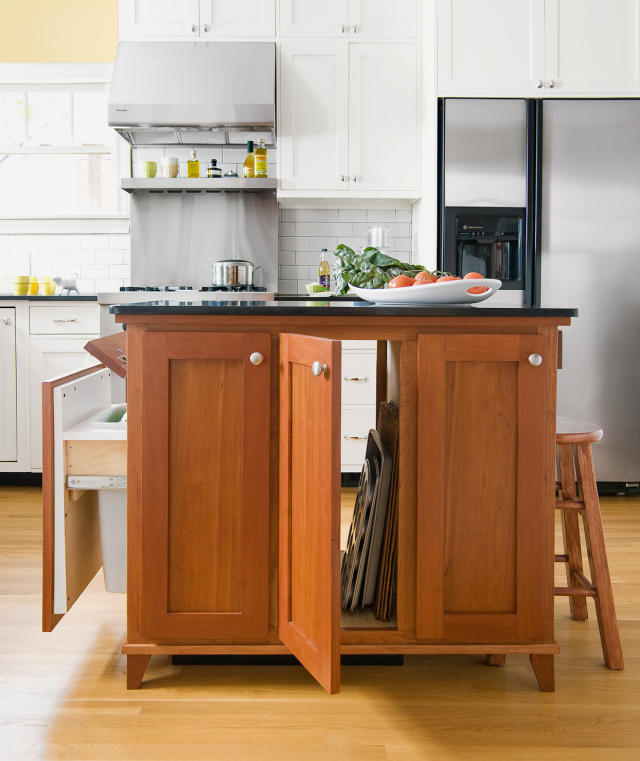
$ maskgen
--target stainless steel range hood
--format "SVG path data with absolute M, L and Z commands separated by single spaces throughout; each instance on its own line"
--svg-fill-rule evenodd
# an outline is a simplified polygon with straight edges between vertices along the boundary
M 132 145 L 182 144 L 193 145 L 242 144 L 248 139 L 263 137 L 269 146 L 275 142 L 275 44 L 271 42 L 119 42 L 115 60 L 108 104 L 108 123 Z

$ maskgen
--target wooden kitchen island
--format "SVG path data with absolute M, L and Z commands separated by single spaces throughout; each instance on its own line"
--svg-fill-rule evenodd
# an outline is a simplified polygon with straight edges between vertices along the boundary
M 554 450 L 558 326 L 568 325 L 576 310 L 461 307 L 389 307 L 360 302 L 267 302 L 182 304 L 164 301 L 112 307 L 118 321 L 127 325 L 128 436 L 128 592 L 126 652 L 129 688 L 140 686 L 150 654 L 293 654 L 330 693 L 340 686 L 340 654 L 481 653 L 498 665 L 507 653 L 528 653 L 541 690 L 554 688 L 553 576 Z M 340 502 L 340 340 L 378 341 L 378 401 L 393 399 L 399 407 L 399 470 L 397 600 L 394 621 L 381 627 L 366 616 L 341 626 L 339 548 Z

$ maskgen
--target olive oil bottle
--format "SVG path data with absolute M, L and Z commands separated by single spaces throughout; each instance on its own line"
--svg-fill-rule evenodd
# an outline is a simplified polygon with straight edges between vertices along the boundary
M 254 170 L 256 178 L 267 178 L 267 150 L 265 146 L 264 139 L 260 138 L 258 142 L 258 147 L 254 148 L 255 168 Z
M 253 141 L 247 141 L 247 155 L 244 162 L 243 167 L 243 178 L 255 178 L 255 166 L 254 145 Z
M 200 178 L 200 169 L 199 162 L 197 159 L 197 155 L 195 150 L 192 150 L 191 155 L 191 159 L 187 163 L 187 176 L 190 178 Z
M 319 284 L 328 290 L 330 290 L 330 266 L 327 259 L 327 249 L 322 249 L 320 263 L 318 269 L 318 280 Z

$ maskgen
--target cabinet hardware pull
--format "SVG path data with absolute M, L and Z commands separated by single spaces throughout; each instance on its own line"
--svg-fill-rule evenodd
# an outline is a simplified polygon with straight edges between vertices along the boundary
M 365 440 L 369 437 L 363 436 L 347 434 L 348 435 L 344 435 L 344 439 L 347 440 Z
M 194 34 L 195 33 L 198 31 L 198 26 L 196 24 L 192 24 L 191 30 Z
M 344 380 L 348 382 L 359 382 L 364 383 L 369 381 L 368 377 L 352 377 L 346 376 L 345 375 Z
M 352 27 L 352 32 L 353 34 L 357 33 L 358 29 L 358 27 L 355 23 Z
M 254 352 L 250 355 L 249 360 L 253 365 L 257 366 L 261 364 L 264 360 L 264 356 L 259 352 Z
M 210 29 L 208 25 L 205 24 L 203 27 L 203 32 L 208 33 Z
M 550 80 L 548 87 L 550 88 L 554 88 L 556 86 L 556 82 L 554 80 Z
M 537 367 L 543 363 L 543 359 L 541 355 L 536 353 L 533 353 L 528 356 L 528 361 L 532 366 Z
M 339 32 L 342 34 L 344 34 L 346 28 L 344 24 L 343 24 L 339 26 Z
M 79 319 L 75 318 L 70 318 L 66 319 L 62 318 L 53 318 L 53 322 L 57 324 L 68 324 L 77 323 Z
M 341 182 L 345 182 L 345 178 L 346 179 L 344 174 L 342 174 L 341 176 L 340 174 L 340 178 L 339 176 Z
M 10 319 L 11 318 L 1 318 L 0 321 L 3 325 L 8 326 L 11 324 Z
M 324 373 L 326 374 L 328 370 L 328 366 L 326 363 L 322 363 L 318 361 L 314 361 L 311 367 L 312 373 L 315 376 L 319 376 Z
M 542 80 L 538 80 L 536 84 L 536 88 L 539 89 L 543 88 L 544 84 L 544 83 Z
M 119 354 L 118 356 L 117 354 L 117 358 L 122 364 L 126 364 L 127 360 L 125 355 L 123 354 Z
M 352 181 L 355 182 L 357 181 L 357 176 L 355 175 L 352 176 Z

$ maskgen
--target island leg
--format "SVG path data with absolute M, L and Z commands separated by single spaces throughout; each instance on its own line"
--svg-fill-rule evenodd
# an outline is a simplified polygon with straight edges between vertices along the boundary
M 541 691 L 555 691 L 554 664 L 554 656 L 551 654 L 530 654 L 529 658 Z
M 151 655 L 127 654 L 127 689 L 138 689 L 141 685 L 144 674 Z
M 486 657 L 488 664 L 492 666 L 504 666 L 506 659 L 506 654 L 488 654 Z

